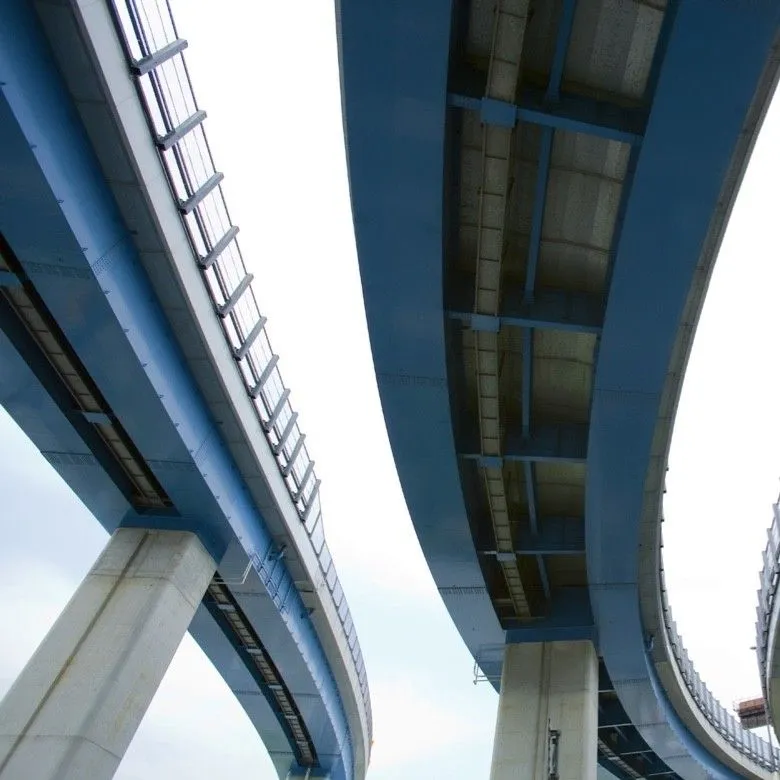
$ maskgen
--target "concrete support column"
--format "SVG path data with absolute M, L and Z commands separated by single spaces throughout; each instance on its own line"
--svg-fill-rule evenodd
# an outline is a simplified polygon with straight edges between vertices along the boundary
M 215 571 L 215 563 L 193 533 L 122 529 L 115 533 L 93 567 L 0 705 L 0 780 L 108 780 L 114 774 L 155 693 Z
M 597 768 L 598 662 L 594 647 L 590 641 L 561 642 L 507 645 L 504 662 L 490 780 L 595 780 Z

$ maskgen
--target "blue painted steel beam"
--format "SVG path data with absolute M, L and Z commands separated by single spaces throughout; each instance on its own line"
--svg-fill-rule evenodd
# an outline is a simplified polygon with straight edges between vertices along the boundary
M 11 288 L 21 286 L 21 280 L 13 272 L 4 269 L 0 269 L 0 288 Z
M 0 33 L 0 71 L 4 75 L 0 101 L 0 173 L 5 189 L 0 204 L 0 224 L 23 269 L 109 405 L 186 520 L 216 558 L 236 539 L 255 563 L 277 548 L 263 515 L 244 484 L 151 287 L 82 124 L 59 73 L 32 7 L 23 0 L 6 3 Z M 261 564 L 255 569 L 267 594 L 272 620 L 261 624 L 272 646 L 297 648 L 278 659 L 281 673 L 294 675 L 290 685 L 315 688 L 324 713 L 313 736 L 339 765 L 333 778 L 348 779 L 353 771 L 353 745 L 343 701 L 315 627 L 284 561 L 280 561 L 272 576 Z M 102 488 L 95 479 L 91 491 Z
M 651 753 L 652 751 L 644 740 L 638 734 L 634 728 L 621 728 L 615 728 L 614 734 L 618 737 L 616 741 L 609 739 L 607 741 L 611 750 L 621 757 Z
M 561 290 L 548 290 L 535 292 L 532 300 L 524 300 L 523 287 L 515 283 L 505 285 L 500 311 L 497 316 L 474 313 L 468 299 L 473 297 L 474 279 L 465 275 L 451 285 L 450 304 L 447 313 L 448 318 L 463 322 L 473 330 L 497 332 L 503 327 L 520 327 L 559 330 L 572 332 L 600 334 L 602 326 L 604 305 L 600 297 Z
M 522 378 L 521 401 L 521 420 L 522 434 L 525 439 L 530 437 L 533 378 L 533 328 L 524 328 L 522 334 Z M 535 519 L 536 509 L 531 504 L 531 500 L 534 493 L 532 489 L 528 492 L 529 504 L 529 515 Z M 533 474 L 530 470 L 525 473 L 527 486 L 533 484 Z
M 551 590 L 548 572 L 544 560 L 542 548 L 547 545 L 539 545 L 538 509 L 535 480 L 535 471 L 533 462 L 527 461 L 523 463 L 529 515 L 530 532 L 524 546 L 518 534 L 515 538 L 515 544 L 521 547 L 540 547 L 535 554 L 537 566 L 544 594 L 547 601 L 551 599 Z M 530 394 L 528 400 L 528 414 L 526 414 L 526 406 L 523 407 L 523 435 L 526 439 L 530 433 Z M 528 366 L 527 376 L 524 371 L 524 381 L 529 388 L 532 383 L 532 361 L 528 360 L 523 364 Z M 524 331 L 524 336 L 528 351 L 530 352 L 532 343 L 533 331 L 529 328 Z
M 676 736 L 689 752 L 700 764 L 708 769 L 713 775 L 721 780 L 736 780 L 740 776 L 724 765 L 708 752 L 694 736 L 682 720 L 669 700 L 657 673 L 653 660 L 645 650 L 645 658 L 649 680 L 659 706 Z
M 574 22 L 576 0 L 564 0 L 561 10 L 561 14 L 558 24 L 558 31 L 556 45 L 547 88 L 546 96 L 547 102 L 558 102 L 560 95 L 560 87 L 562 79 L 566 56 Z
M 533 331 L 530 327 L 523 330 L 523 347 L 521 421 L 523 441 L 527 442 L 530 438 L 531 413 L 533 378 Z M 535 538 L 538 533 L 538 525 L 537 520 L 538 508 L 537 504 L 534 465 L 530 460 L 523 463 L 529 516 L 531 537 Z M 551 595 L 550 580 L 542 553 L 537 553 L 535 558 L 540 579 L 545 598 L 549 602 Z
M 69 416 L 73 399 L 69 392 L 58 383 L 51 364 L 42 353 L 39 361 L 35 359 L 35 343 L 22 344 L 24 359 L 12 345 L 6 328 L 0 329 L 0 402 L 47 459 L 60 476 L 80 498 L 109 533 L 121 526 L 169 528 L 178 530 L 192 526 L 193 519 L 166 515 L 133 512 L 128 507 L 128 501 L 115 489 L 116 478 L 112 479 L 104 472 L 105 464 L 112 460 L 111 453 L 102 459 L 90 456 L 85 437 L 98 433 L 79 419 L 79 412 Z M 285 724 L 269 709 L 265 699 L 255 687 L 249 671 L 232 650 L 225 652 L 221 650 L 228 641 L 215 626 L 210 630 L 204 627 L 213 623 L 201 604 L 190 628 L 194 637 L 224 676 L 227 683 L 242 700 L 254 724 L 271 752 L 275 747 L 291 749 L 287 738 L 281 731 Z M 275 631 L 268 620 L 257 621 L 267 635 Z M 290 683 L 299 689 L 300 684 L 287 668 L 286 673 Z M 33 361 L 37 370 L 50 371 L 39 379 L 32 370 Z M 275 620 L 282 625 L 280 615 Z M 218 646 L 213 641 L 218 634 Z
M 632 727 L 633 725 L 631 718 L 625 711 L 620 703 L 617 699 L 602 700 L 599 703 L 598 721 L 599 729 L 607 728 L 626 727 Z
M 551 545 L 540 545 L 538 515 L 538 508 L 535 479 L 535 470 L 533 462 L 527 461 L 523 464 L 529 515 L 529 531 L 526 535 L 526 540 L 522 539 L 522 532 L 514 536 L 515 544 L 522 548 L 531 548 L 538 547 L 535 557 L 543 590 L 547 601 L 551 599 L 551 591 L 549 578 L 543 555 L 543 547 Z M 530 396 L 528 402 L 528 415 L 523 407 L 523 434 L 526 438 L 530 432 Z M 532 381 L 532 361 L 525 361 L 529 367 L 527 377 L 524 372 L 524 380 L 530 388 Z M 532 330 L 528 329 L 524 332 L 528 350 L 530 353 L 532 341 Z
M 23 358 L 36 378 L 47 391 L 49 396 L 83 441 L 95 459 L 129 503 L 133 501 L 135 490 L 129 478 L 92 423 L 83 413 L 75 408 L 73 396 L 63 382 L 54 367 L 4 296 L 0 292 L 0 328 L 10 343 Z
M 479 314 L 473 312 L 460 310 L 451 310 L 446 313 L 450 319 L 461 321 L 471 330 L 497 333 L 503 328 L 524 328 L 554 330 L 594 334 L 598 335 L 601 330 L 601 322 L 583 320 L 567 319 L 558 316 L 552 311 L 552 307 L 546 307 L 535 302 L 527 307 L 528 313 L 523 315 L 498 314 L 499 316 Z
M 668 777 L 676 774 L 662 760 L 652 753 L 648 753 L 637 757 L 634 761 L 636 766 L 640 764 L 642 776 L 646 778 L 663 777 Z
M 443 185 L 448 152 L 445 143 L 446 100 L 453 11 L 453 0 L 407 0 L 370 4 L 360 0 L 337 0 L 344 122 L 358 259 L 374 365 L 390 442 L 412 521 L 434 580 L 466 644 L 496 686 L 500 675 L 500 661 L 482 659 L 481 645 L 503 646 L 505 635 L 487 590 L 472 536 L 456 450 L 447 361 L 448 323 L 443 314 L 444 266 L 442 252 L 447 243 Z M 390 30 L 403 37 L 403 57 L 398 57 L 398 39 Z
M 526 305 L 534 300 L 536 274 L 541 247 L 541 242 L 552 153 L 553 130 L 549 127 L 543 127 L 541 136 L 531 224 L 526 274 L 522 300 Z M 549 83 L 545 98 L 546 103 L 557 103 L 563 67 L 573 24 L 575 0 L 564 0 Z M 523 331 L 522 393 L 521 404 L 521 422 L 523 439 L 528 441 L 530 437 L 533 393 L 534 335 L 531 327 Z M 524 465 L 527 498 L 532 536 L 538 533 L 534 464 L 527 461 Z M 550 582 L 543 556 L 539 553 L 535 559 L 546 600 L 550 600 Z
M 488 456 L 481 454 L 476 446 L 472 450 L 459 452 L 460 458 L 477 461 L 481 467 L 500 468 L 503 461 L 563 462 L 584 463 L 586 456 L 588 431 L 585 425 L 542 425 L 532 427 L 528 436 L 523 436 L 522 431 L 511 429 L 506 433 L 503 456 Z
M 665 422 L 675 410 L 664 406 L 670 363 L 684 336 L 683 353 L 691 340 L 679 330 L 688 305 L 697 317 L 696 285 L 712 268 L 706 250 L 717 246 L 723 217 L 727 217 L 760 114 L 756 111 L 767 98 L 776 66 L 773 49 L 780 22 L 780 7 L 776 3 L 714 4 L 705 0 L 688 0 L 678 3 L 655 90 L 651 119 L 637 164 L 612 275 L 609 301 L 594 380 L 586 496 L 586 528 L 588 576 L 603 656 L 618 693 L 647 743 L 682 776 L 732 778 L 738 775 L 723 765 L 710 745 L 701 745 L 681 722 L 657 678 L 653 658 L 647 658 L 641 603 L 641 523 L 647 504 L 647 479 L 659 433 L 669 435 Z M 664 723 L 650 726 L 642 718 L 654 711 Z
M 643 138 L 646 113 L 643 109 L 628 109 L 608 103 L 572 95 L 562 94 L 557 103 L 551 105 L 545 104 L 542 94 L 535 90 L 521 90 L 519 105 L 452 91 L 448 96 L 448 103 L 451 107 L 478 112 L 485 122 L 505 126 L 509 120 L 513 124 L 520 121 L 550 129 L 595 136 L 639 147 Z
M 535 476 L 533 465 L 530 461 L 524 464 L 524 475 L 527 497 L 529 520 L 530 534 L 535 537 L 539 532 L 538 521 L 538 507 L 536 491 Z M 530 428 L 523 422 L 523 435 L 526 439 L 530 434 Z
M 596 643 L 596 630 L 592 622 L 580 624 L 573 623 L 569 620 L 563 621 L 555 621 L 544 618 L 529 621 L 527 625 L 512 627 L 507 623 L 506 644 L 514 644 L 548 642 L 583 641 L 587 640 Z M 555 598 L 553 593 L 551 600 Z
M 543 128 L 540 139 L 529 244 L 529 249 L 523 297 L 526 302 L 534 299 L 536 274 L 541 246 L 541 241 L 546 201 L 546 196 L 552 158 L 553 129 L 548 126 Z M 548 85 L 543 100 L 545 106 L 554 105 L 560 101 L 560 85 L 566 56 L 573 27 L 575 4 L 576 0 L 564 0 L 559 21 L 555 48 Z
M 541 617 L 528 620 L 505 620 L 506 636 L 506 643 L 513 644 L 535 642 L 588 640 L 598 643 L 588 595 L 587 588 L 572 588 L 552 589 L 548 613 Z
M 271 688 L 263 676 L 248 649 L 241 641 L 229 622 L 224 613 L 223 605 L 219 604 L 207 593 L 203 600 L 203 605 L 220 628 L 252 676 L 257 686 L 270 708 L 275 714 L 291 746 L 296 745 L 296 738 L 291 728 L 290 722 L 285 716 Z M 296 712 L 299 724 L 305 731 L 305 737 L 314 754 L 314 759 L 318 763 L 316 748 L 300 711 Z M 278 669 L 274 668 L 274 674 L 290 700 L 294 701 L 294 696 L 279 674 Z M 262 643 L 261 639 L 257 636 L 256 640 L 261 645 L 263 654 L 267 654 L 267 650 Z
M 529 517 L 529 527 L 523 527 L 512 530 L 515 544 L 514 555 L 524 556 L 531 555 L 582 555 L 585 551 L 584 518 L 574 517 L 542 517 L 538 523 L 538 527 L 534 530 Z M 481 555 L 496 556 L 501 555 L 495 550 L 481 550 Z
M 537 519 L 537 529 L 530 532 L 526 529 L 520 529 L 515 536 L 517 551 L 520 555 L 536 553 L 556 555 L 567 554 L 584 554 L 585 545 L 584 528 L 584 518 L 572 517 L 542 517 Z M 532 469 L 534 464 L 528 464 Z
M 541 135 L 537 168 L 537 173 L 534 191 L 534 205 L 531 223 L 528 257 L 524 290 L 524 300 L 527 304 L 534 299 L 536 273 L 541 246 L 541 241 L 547 190 L 551 165 L 553 133 L 551 128 L 544 128 Z

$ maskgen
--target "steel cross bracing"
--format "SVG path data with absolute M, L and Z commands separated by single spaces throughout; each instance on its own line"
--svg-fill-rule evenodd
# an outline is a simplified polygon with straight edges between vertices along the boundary
M 627 137 L 606 138 L 589 125 L 566 126 L 543 119 L 569 110 L 573 95 L 561 91 L 566 57 L 575 20 L 576 2 L 567 0 L 543 20 L 553 41 L 546 75 L 528 83 L 520 64 L 529 16 L 526 4 L 498 4 L 490 22 L 483 4 L 463 4 L 460 55 L 450 63 L 450 84 L 477 94 L 481 82 L 483 100 L 450 99 L 451 122 L 461 146 L 459 247 L 448 260 L 448 317 L 464 324 L 459 336 L 466 372 L 465 397 L 476 390 L 479 430 L 478 446 L 467 425 L 460 424 L 459 451 L 461 459 L 478 467 L 494 535 L 488 547 L 477 546 L 501 571 L 507 595 L 493 593 L 493 600 L 511 624 L 549 612 L 557 587 L 585 586 L 581 559 L 563 559 L 555 549 L 533 555 L 535 567 L 517 557 L 513 536 L 546 536 L 546 520 L 557 515 L 582 516 L 581 493 L 588 432 L 587 413 L 593 352 L 603 316 L 604 286 L 577 287 L 551 265 L 570 253 L 592 255 L 592 267 L 606 266 L 609 249 L 608 237 L 588 241 L 575 234 L 561 233 L 556 223 L 562 176 L 589 177 L 596 197 L 619 197 L 630 149 L 641 142 L 644 108 L 633 109 L 633 132 Z M 596 147 L 615 157 L 614 172 L 598 173 L 577 162 L 577 134 L 594 131 Z M 518 98 L 526 101 L 530 89 L 543 113 L 535 114 L 518 109 Z M 555 492 L 571 496 L 552 512 L 548 508 Z M 473 244 L 477 258 L 475 266 L 464 261 Z M 556 290 L 549 281 L 556 273 L 565 283 Z M 469 287 L 474 301 L 471 313 L 466 310 Z
M 477 250 L 474 312 L 478 315 L 497 315 L 499 307 L 501 268 L 504 245 L 503 231 L 509 185 L 509 162 L 511 146 L 511 128 L 482 124 L 482 173 L 477 206 Z M 496 5 L 486 87 L 488 98 L 511 99 L 517 83 L 529 2 L 525 0 L 504 0 Z M 502 431 L 500 407 L 500 378 L 498 332 L 477 331 L 474 340 L 480 431 L 480 453 L 488 458 L 500 458 L 502 451 Z M 497 549 L 497 561 L 503 572 L 509 595 L 518 616 L 527 617 L 531 614 L 514 552 L 509 520 L 507 495 L 502 463 L 499 459 L 494 463 L 486 462 L 483 468 L 485 486 Z
M 714 255 L 773 79 L 775 4 L 711 4 L 706 0 L 623 2 L 579 0 L 573 4 L 573 28 L 563 64 L 557 103 L 544 104 L 559 38 L 565 34 L 566 2 L 530 3 L 525 13 L 519 69 L 495 33 L 519 6 L 480 0 L 421 4 L 399 0 L 392 10 L 341 0 L 338 20 L 345 121 L 358 252 L 371 344 L 388 432 L 412 520 L 441 595 L 485 678 L 497 683 L 504 642 L 596 637 L 616 679 L 601 689 L 600 760 L 619 776 L 765 776 L 767 753 L 751 736 L 735 730 L 695 675 L 669 618 L 644 635 L 642 609 L 659 599 L 657 566 L 648 566 L 642 550 L 657 554 L 658 536 L 641 537 L 641 522 L 657 531 L 661 513 L 636 510 L 666 462 L 652 427 L 673 419 L 676 397 L 667 400 L 658 377 L 681 374 L 697 316 L 686 301 L 707 283 L 707 254 Z M 518 72 L 517 89 L 499 98 L 490 95 L 492 60 Z M 400 14 L 420 35 L 407 37 L 401 62 L 392 30 Z M 571 522 L 571 546 L 545 525 Z M 577 552 L 577 521 L 583 520 L 589 560 Z M 674 230 L 667 229 L 682 212 L 696 216 Z M 659 689 L 656 662 L 673 685 Z M 541 555 L 550 586 L 547 596 L 537 557 Z M 658 308 L 642 307 L 649 289 Z M 668 248 L 668 256 L 652 257 L 655 245 Z M 650 568 L 653 593 L 642 591 Z M 508 131 L 508 144 L 490 144 Z

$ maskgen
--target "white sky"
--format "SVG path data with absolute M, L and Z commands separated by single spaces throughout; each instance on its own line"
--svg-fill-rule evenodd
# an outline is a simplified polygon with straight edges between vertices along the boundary
M 199 101 L 209 114 L 207 129 L 234 221 L 241 226 L 241 250 L 257 279 L 256 290 L 319 473 L 328 539 L 355 618 L 368 669 L 374 710 L 375 741 L 370 780 L 488 777 L 497 696 L 487 684 L 473 685 L 473 664 L 436 593 L 408 517 L 385 434 L 368 345 L 349 206 L 341 126 L 334 15 L 332 2 L 262 3 L 262 21 L 243 0 L 175 0 L 174 9 L 180 33 L 190 41 L 187 59 Z M 780 111 L 771 112 L 737 204 L 712 282 L 685 383 L 672 450 L 666 502 L 665 559 L 674 613 L 698 668 L 723 703 L 760 692 L 753 646 L 756 593 L 765 530 L 780 483 L 780 412 L 775 400 L 778 374 L 773 352 L 780 316 L 775 299 L 780 274 L 770 252 L 778 244 L 775 182 L 780 181 L 780 160 L 771 154 L 769 141 L 780 134 Z M 0 409 L 0 488 L 4 545 L 0 550 L 0 623 L 15 640 L 0 642 L 0 696 L 41 640 L 104 544 L 107 535 Z M 189 636 L 184 641 L 116 777 L 122 780 L 247 776 L 272 779 L 276 776 L 263 746 L 237 702 Z

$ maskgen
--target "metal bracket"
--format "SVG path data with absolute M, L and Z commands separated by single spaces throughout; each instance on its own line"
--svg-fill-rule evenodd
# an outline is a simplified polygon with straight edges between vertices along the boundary
M 476 685 L 481 682 L 489 682 L 494 683 L 500 680 L 500 675 L 488 675 L 483 672 L 480 663 L 481 659 L 488 653 L 496 653 L 503 655 L 505 649 L 505 645 L 486 645 L 479 648 L 474 658 L 473 673 L 473 684 Z
M 548 780 L 559 780 L 559 756 L 561 732 L 556 729 L 548 729 Z

